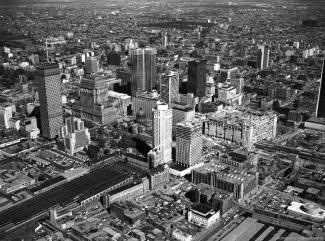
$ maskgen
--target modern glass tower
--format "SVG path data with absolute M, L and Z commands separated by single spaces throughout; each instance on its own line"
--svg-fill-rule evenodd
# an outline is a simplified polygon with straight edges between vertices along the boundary
M 56 137 L 59 133 L 60 128 L 63 122 L 62 104 L 61 95 L 61 82 L 59 68 L 57 64 L 50 64 L 46 63 L 38 66 L 36 70 L 36 74 L 38 83 L 38 87 L 40 107 L 40 112 L 41 126 L 42 136 L 48 139 L 52 139 Z
M 155 87 L 157 80 L 157 50 L 153 48 L 146 48 L 144 49 L 135 49 L 130 51 L 130 59 L 132 78 L 131 91 L 131 95 L 134 96 L 138 93 L 145 91 L 151 91 Z
M 195 95 L 193 96 L 203 97 L 205 96 L 206 86 L 206 71 L 207 61 L 203 59 L 199 59 L 201 60 L 197 60 L 191 61 L 189 62 L 188 71 L 187 93 L 192 93 Z

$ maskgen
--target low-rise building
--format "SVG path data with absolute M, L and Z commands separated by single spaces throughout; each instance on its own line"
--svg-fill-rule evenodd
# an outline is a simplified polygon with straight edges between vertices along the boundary
M 206 206 L 201 204 L 195 204 L 189 209 L 188 214 L 188 221 L 196 225 L 206 228 L 210 227 L 213 224 L 220 218 L 220 212 L 219 210 L 217 211 Z
M 184 241 L 191 241 L 193 239 L 192 235 L 189 234 L 177 228 L 178 229 L 174 229 L 172 234 L 173 238 L 177 239 L 175 240 Z
M 308 220 L 319 222 L 321 222 L 325 220 L 325 210 L 321 208 L 315 204 L 311 203 L 306 203 L 306 204 L 293 201 L 288 208 L 289 214 L 295 216 L 301 217 Z

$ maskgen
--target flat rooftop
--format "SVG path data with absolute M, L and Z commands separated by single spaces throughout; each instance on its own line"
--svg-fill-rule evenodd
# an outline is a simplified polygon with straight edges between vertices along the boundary
M 224 122 L 228 124 L 236 125 L 241 126 L 239 125 L 251 126 L 260 125 L 260 124 L 270 120 L 271 118 L 275 118 L 276 116 L 274 113 L 270 112 L 262 112 L 249 109 L 240 108 L 228 107 L 230 106 L 226 107 L 221 110 L 215 112 L 208 115 L 208 119 L 211 120 L 216 121 L 220 121 Z
M 242 183 L 250 180 L 256 176 L 247 173 L 245 172 L 230 168 L 227 164 L 221 164 L 217 161 L 212 161 L 208 163 L 206 163 L 202 166 L 196 169 L 193 171 L 198 172 L 204 174 L 211 173 L 215 173 L 224 179 L 225 181 L 233 183 Z

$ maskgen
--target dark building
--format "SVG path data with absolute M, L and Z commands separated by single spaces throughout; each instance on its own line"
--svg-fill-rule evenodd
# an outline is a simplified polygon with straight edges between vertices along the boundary
M 107 63 L 108 65 L 112 65 L 119 66 L 121 63 L 121 53 L 117 52 L 109 52 L 107 55 Z
M 320 84 L 319 93 L 316 110 L 316 117 L 319 118 L 325 118 L 325 78 L 324 73 L 325 63 L 325 59 L 323 62 L 322 71 L 321 80 Z
M 36 72 L 38 87 L 40 107 L 40 111 L 41 127 L 42 136 L 49 139 L 52 139 L 56 137 L 63 122 L 63 118 L 61 100 L 61 82 L 59 68 L 57 64 L 43 64 L 37 67 Z
M 314 20 L 309 19 L 305 20 L 302 20 L 302 26 L 307 27 L 316 27 L 317 25 L 317 20 Z
M 187 93 L 192 93 L 196 96 L 200 97 L 204 97 L 205 96 L 206 86 L 206 71 L 207 61 L 203 59 L 199 59 L 199 60 L 190 61 L 189 63 L 188 70 L 188 78 L 187 89 Z
M 191 201 L 191 202 L 204 204 L 216 210 L 220 210 L 222 215 L 228 211 L 228 210 L 232 208 L 234 204 L 233 199 L 233 194 L 229 192 L 214 188 L 205 183 L 201 183 L 197 185 L 197 187 L 188 192 L 186 195 Z
M 156 86 L 157 78 L 157 50 L 153 48 L 148 48 L 144 49 L 139 49 L 131 50 L 130 55 L 131 72 L 132 76 L 131 92 L 132 96 L 136 96 L 136 94 L 145 91 L 150 91 Z

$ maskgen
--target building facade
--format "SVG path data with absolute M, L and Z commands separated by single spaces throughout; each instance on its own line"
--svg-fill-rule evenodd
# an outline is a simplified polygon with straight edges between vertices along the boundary
M 170 71 L 163 74 L 162 73 L 160 84 L 160 98 L 164 101 L 169 104 L 169 103 L 174 102 L 178 100 L 179 86 L 179 76 L 178 72 L 172 71 Z
M 192 93 L 195 95 L 193 96 L 203 97 L 205 96 L 206 88 L 206 72 L 207 60 L 199 59 L 201 60 L 194 60 L 189 62 L 188 65 L 188 78 L 187 89 L 187 93 Z
M 157 92 L 155 91 L 154 91 L 147 93 L 143 93 L 139 94 L 135 97 L 132 97 L 132 111 L 134 115 L 141 109 L 145 113 L 145 117 L 148 119 L 152 119 L 153 115 L 153 110 L 157 105 L 159 102 L 159 96 Z
M 77 117 L 82 119 L 86 119 L 96 123 L 103 124 L 107 124 L 115 121 L 118 116 L 118 111 L 115 105 L 116 103 L 108 99 L 108 94 L 109 90 L 108 87 L 109 83 L 109 79 L 103 76 L 95 75 L 93 76 L 84 77 L 81 81 L 80 88 L 80 101 L 73 106 L 73 114 Z
M 160 164 L 169 163 L 172 159 L 172 109 L 170 109 L 167 103 L 159 102 L 156 107 L 153 111 L 152 123 L 153 129 L 153 149 L 158 155 Z
M 59 68 L 57 64 L 44 64 L 36 67 L 36 74 L 38 82 L 38 88 L 40 107 L 41 130 L 42 136 L 48 139 L 53 139 L 59 134 L 59 130 L 62 124 L 63 120 L 62 108 L 61 101 L 61 82 Z
M 90 134 L 87 127 L 86 129 L 84 126 L 84 122 L 80 119 L 74 117 L 70 117 L 65 119 L 65 125 L 61 127 L 60 132 L 60 136 L 64 141 L 65 151 L 72 155 L 82 150 L 90 144 Z
M 11 119 L 13 115 L 12 108 L 11 106 L 0 106 L 0 127 L 8 129 L 9 127 L 10 129 L 10 119 Z
M 216 162 L 211 162 L 196 169 L 192 170 L 192 183 L 197 184 L 204 183 L 210 185 L 211 187 L 233 193 L 234 200 L 241 202 L 245 200 L 246 195 L 257 188 L 259 173 L 254 174 L 250 174 L 233 169 L 228 170 L 229 166 L 223 165 Z
M 136 97 L 137 93 L 142 93 L 144 91 L 151 91 L 156 84 L 157 78 L 157 50 L 153 48 L 146 48 L 144 49 L 138 49 L 130 50 L 130 59 L 132 78 L 131 89 L 131 95 Z
M 208 116 L 207 120 L 204 123 L 204 134 L 208 136 L 216 137 L 216 138 L 243 146 L 249 149 L 253 147 L 253 144 L 259 141 L 264 140 L 268 140 L 276 136 L 277 124 L 277 118 L 276 114 L 272 113 L 264 112 L 257 112 L 249 110 L 242 110 L 230 107 L 227 107 Z
M 98 72 L 99 70 L 99 63 L 96 57 L 89 57 L 85 59 L 85 73 L 88 74 L 94 74 Z
M 197 121 L 186 122 L 181 122 L 175 125 L 176 135 L 176 163 L 187 166 L 191 166 L 201 162 L 202 158 L 203 139 L 202 128 L 202 122 Z
M 212 225 L 218 220 L 220 219 L 220 210 L 216 211 L 204 205 L 200 204 L 195 204 L 189 209 L 188 214 L 188 220 L 189 222 L 201 227 L 206 228 L 210 227 Z
M 269 65 L 269 58 L 270 50 L 268 46 L 262 45 L 258 45 L 257 60 L 257 68 L 261 70 L 262 70 L 268 67 Z

